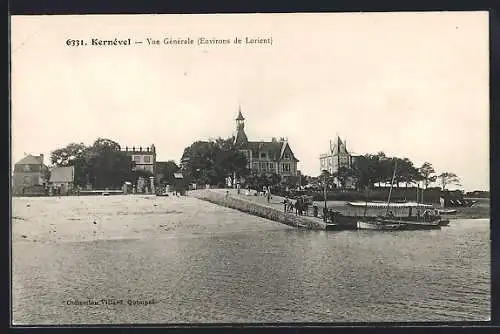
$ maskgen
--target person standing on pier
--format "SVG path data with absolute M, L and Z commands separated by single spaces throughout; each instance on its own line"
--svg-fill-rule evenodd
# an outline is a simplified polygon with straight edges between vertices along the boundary
M 271 194 L 269 188 L 267 190 L 267 202 L 270 203 Z

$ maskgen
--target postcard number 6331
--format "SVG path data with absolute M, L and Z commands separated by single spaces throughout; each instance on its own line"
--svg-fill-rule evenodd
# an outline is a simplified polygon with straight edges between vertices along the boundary
M 66 41 L 66 45 L 69 46 L 74 46 L 78 47 L 79 46 L 83 46 L 87 44 L 82 40 L 69 39 L 67 40 Z

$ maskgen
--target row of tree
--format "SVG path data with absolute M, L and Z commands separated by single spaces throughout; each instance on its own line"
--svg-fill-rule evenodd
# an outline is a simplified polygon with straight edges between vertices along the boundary
M 356 158 L 355 162 L 351 168 L 341 167 L 337 172 L 332 175 L 325 171 L 322 176 L 325 177 L 336 178 L 343 188 L 350 180 L 354 180 L 357 189 L 372 188 L 377 185 L 391 183 L 394 175 L 394 183 L 397 188 L 402 184 L 406 186 L 411 184 L 422 183 L 425 189 L 432 183 L 438 181 L 443 190 L 450 184 L 460 185 L 460 180 L 456 174 L 449 172 L 443 172 L 437 176 L 434 168 L 430 162 L 424 162 L 421 167 L 416 167 L 411 160 L 407 158 L 389 157 L 383 152 L 375 154 L 368 154 Z

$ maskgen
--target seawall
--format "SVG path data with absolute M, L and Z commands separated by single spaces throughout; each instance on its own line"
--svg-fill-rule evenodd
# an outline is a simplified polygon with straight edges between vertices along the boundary
M 193 190 L 188 192 L 190 196 L 219 205 L 264 218 L 284 224 L 293 227 L 302 226 L 305 228 L 313 230 L 326 230 L 326 225 L 322 220 L 315 218 L 304 216 L 299 216 L 294 213 L 287 213 L 272 207 L 253 202 L 243 198 L 232 196 L 227 196 L 222 192 L 215 190 Z

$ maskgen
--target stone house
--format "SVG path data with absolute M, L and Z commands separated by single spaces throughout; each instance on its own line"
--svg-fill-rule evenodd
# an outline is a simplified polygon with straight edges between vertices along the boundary
M 49 188 L 50 194 L 64 195 L 71 194 L 74 188 L 74 177 L 75 175 L 74 166 L 69 166 L 67 167 L 55 167 L 50 170 Z
M 15 164 L 14 166 L 12 184 L 12 189 L 13 195 L 44 195 L 47 183 L 48 167 L 44 165 L 44 155 L 42 154 L 36 156 L 29 154 Z
M 133 147 L 131 148 L 127 147 L 121 152 L 125 152 L 131 159 L 135 164 L 134 170 L 143 170 L 148 171 L 154 175 L 156 170 L 155 166 L 156 164 L 156 151 L 155 146 L 153 143 L 150 147 Z

